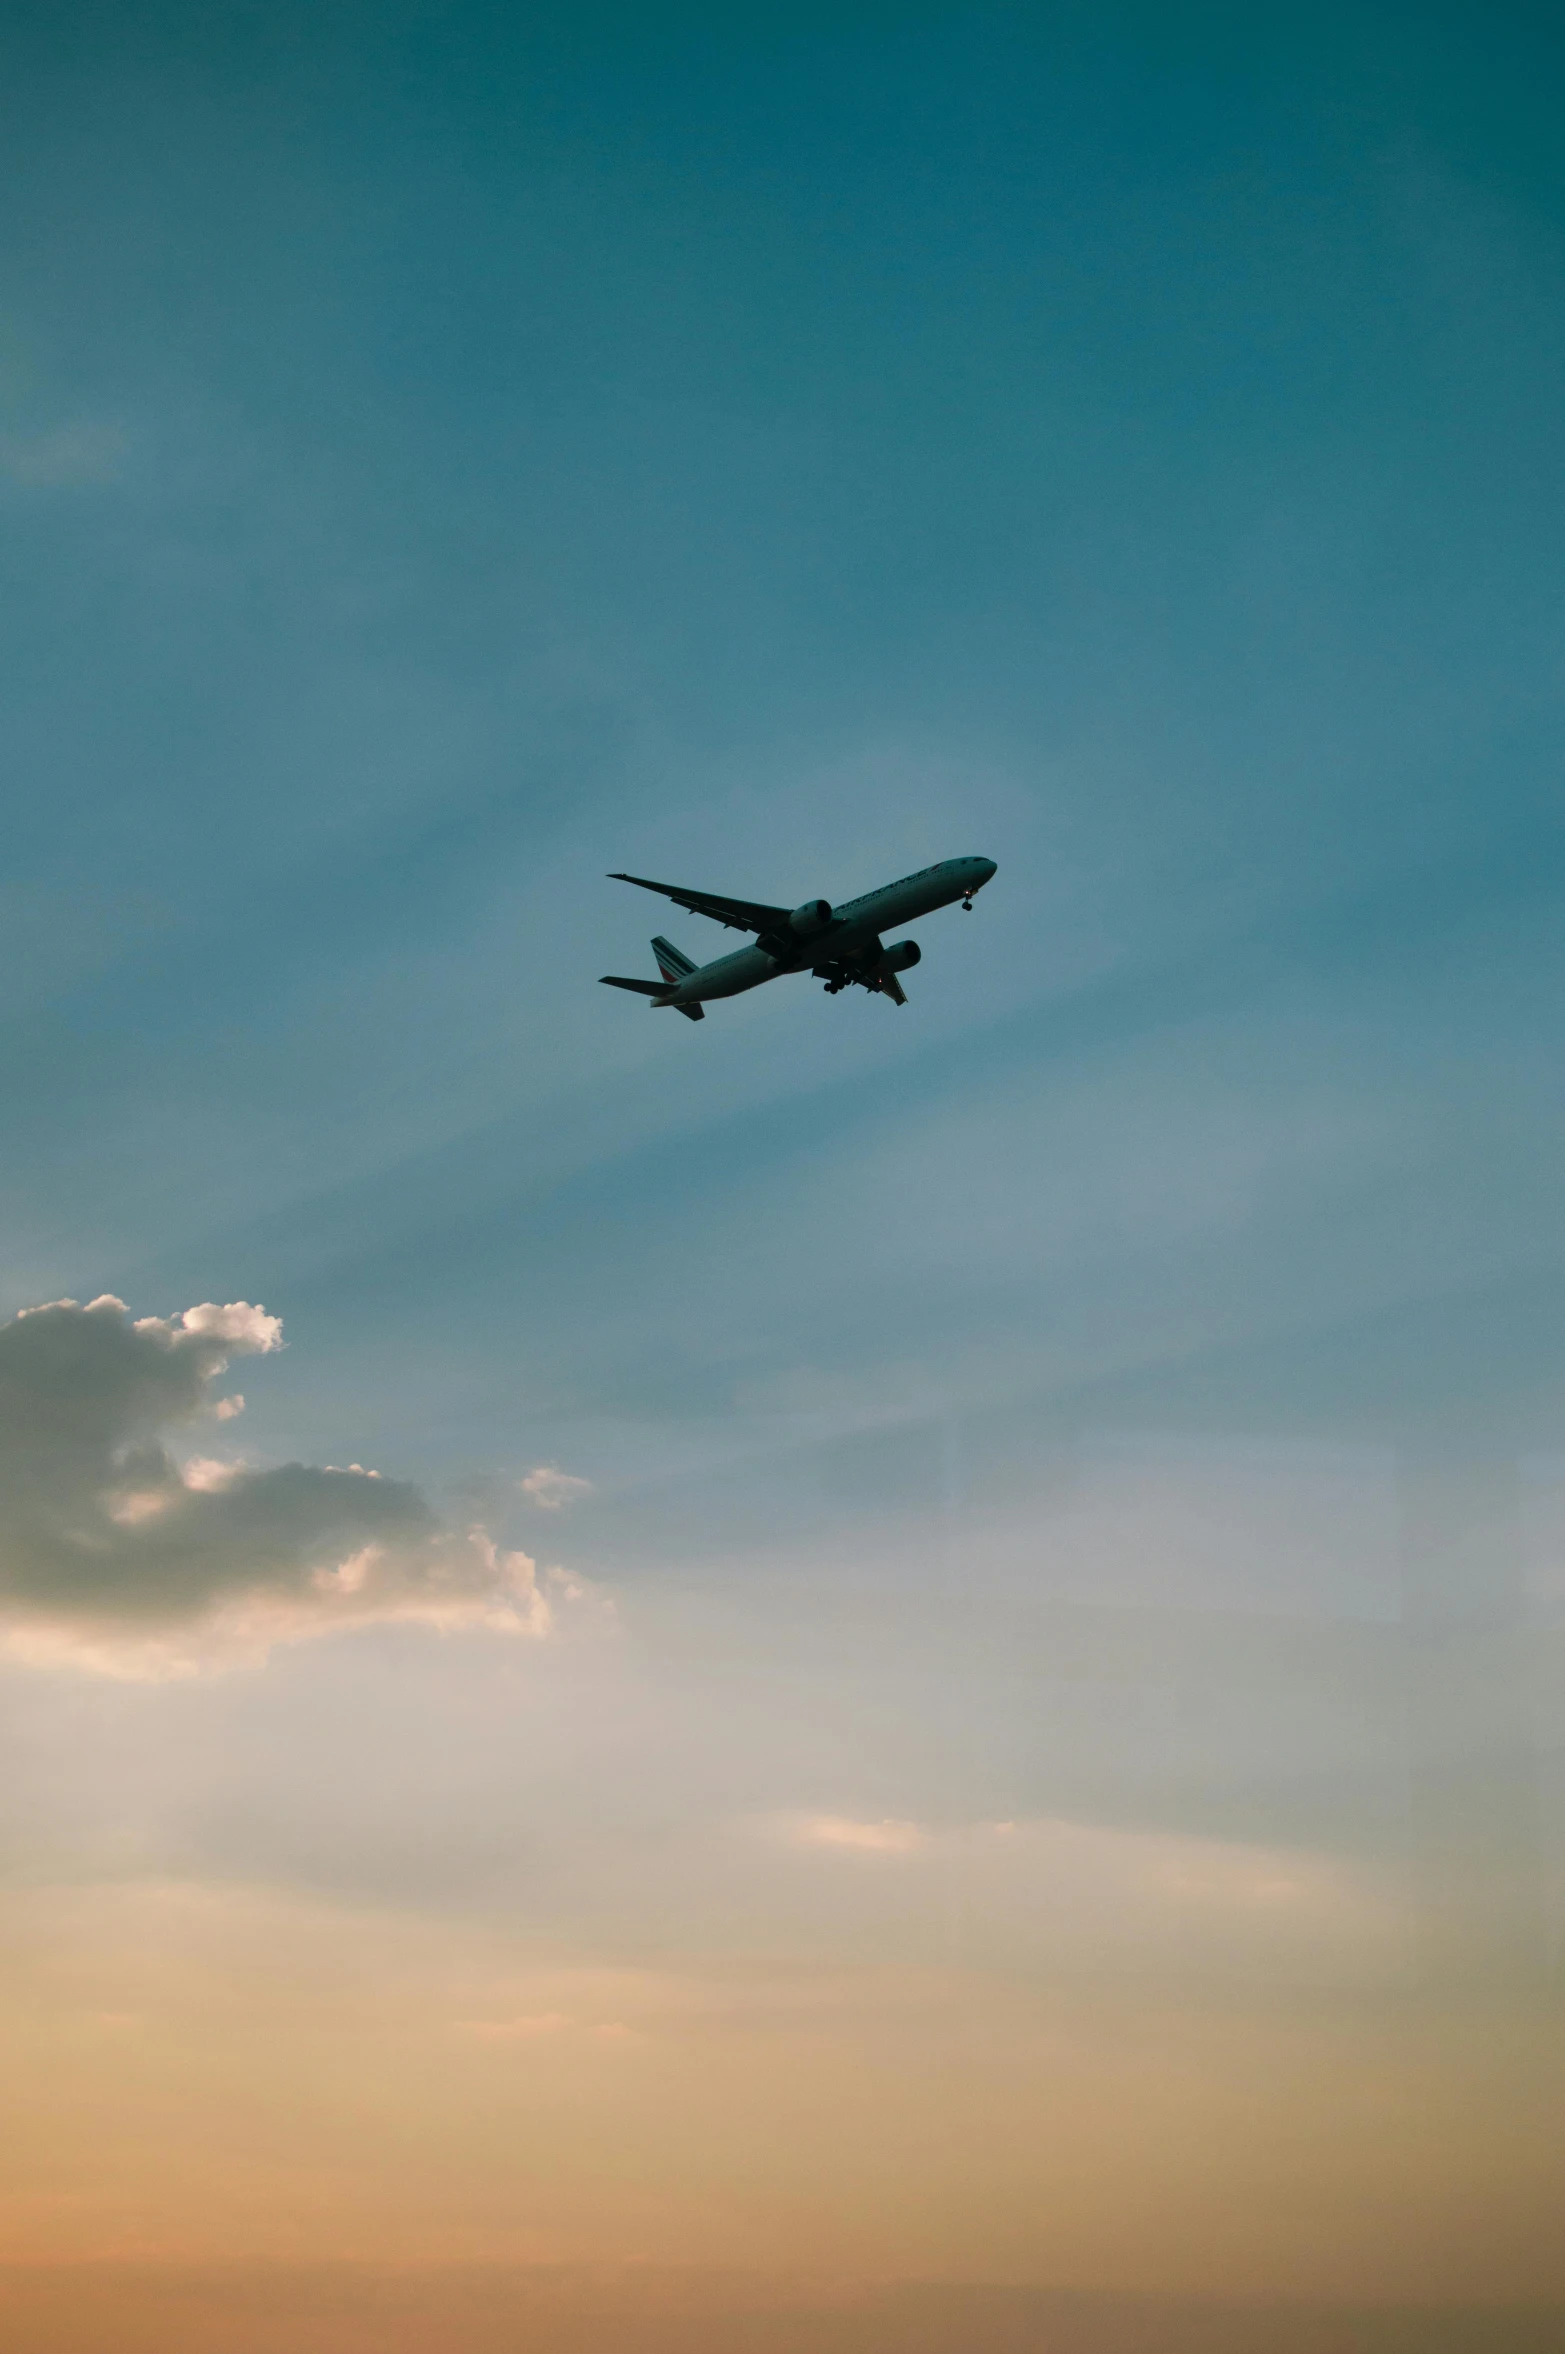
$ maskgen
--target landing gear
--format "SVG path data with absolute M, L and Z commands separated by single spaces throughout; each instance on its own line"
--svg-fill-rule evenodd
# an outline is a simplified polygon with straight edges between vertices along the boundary
M 961 903 L 964 912 L 972 912 L 974 903 L 971 897 L 964 899 Z

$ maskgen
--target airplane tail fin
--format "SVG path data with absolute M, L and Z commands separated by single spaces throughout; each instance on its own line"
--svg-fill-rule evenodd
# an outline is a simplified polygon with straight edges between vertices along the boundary
M 664 937 L 658 936 L 652 939 L 651 945 L 666 983 L 675 984 L 696 970 L 694 962 Z

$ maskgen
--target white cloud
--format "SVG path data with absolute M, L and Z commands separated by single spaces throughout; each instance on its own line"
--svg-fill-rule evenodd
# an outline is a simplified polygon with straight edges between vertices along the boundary
M 529 2041 L 558 2034 L 571 2023 L 565 2013 L 551 2011 L 500 2020 L 473 2020 L 458 2022 L 459 2031 L 480 2041 L 501 2042 Z
M 209 1388 L 235 1354 L 271 1354 L 283 1346 L 281 1320 L 249 1302 L 204 1303 L 176 1317 L 131 1319 L 122 1300 L 107 1294 L 84 1306 L 66 1299 L 24 1312 L 0 1328 L 0 1651 L 33 1664 L 71 1660 L 113 1674 L 161 1677 L 213 1660 L 256 1659 L 275 1644 L 366 1622 L 411 1622 L 446 1630 L 476 1626 L 535 1637 L 548 1633 L 561 1606 L 586 1598 L 581 1583 L 496 1546 L 481 1527 L 455 1532 L 441 1525 L 416 1487 L 353 1464 L 349 1469 L 293 1463 L 267 1468 L 197 1454 L 181 1465 L 163 1443 L 170 1430 L 213 1412 Z
M 919 1875 L 940 1874 L 960 1896 L 969 1930 L 994 1934 L 1008 1947 L 1058 1959 L 1141 1955 L 1188 1961 L 1287 1956 L 1385 1966 L 1401 1957 L 1408 1924 L 1401 1895 L 1336 1857 L 1297 1849 L 1047 1817 L 940 1824 L 816 1815 L 774 1816 L 763 1829 L 789 1847 L 868 1857 L 917 1858 Z
M 229 1486 L 249 1468 L 244 1462 L 194 1456 L 184 1464 L 182 1472 L 183 1483 L 187 1490 L 196 1493 L 216 1493 Z
M 239 1353 L 269 1353 L 283 1347 L 281 1319 L 267 1314 L 265 1310 L 246 1302 L 233 1302 L 223 1306 L 208 1302 L 184 1311 L 178 1322 L 180 1330 L 202 1338 L 230 1342 Z M 157 1318 L 139 1321 L 137 1329 L 157 1328 L 161 1322 Z
M 591 1482 L 551 1466 L 540 1466 L 530 1471 L 517 1483 L 521 1491 L 533 1503 L 544 1510 L 555 1511 L 591 1491 Z
M 905 1820 L 860 1821 L 849 1818 L 821 1816 L 805 1818 L 792 1826 L 792 1835 L 800 1844 L 879 1854 L 908 1854 L 924 1846 L 928 1835 L 918 1824 Z

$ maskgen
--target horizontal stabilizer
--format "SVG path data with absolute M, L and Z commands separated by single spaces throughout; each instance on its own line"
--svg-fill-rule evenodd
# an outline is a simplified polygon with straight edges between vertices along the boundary
M 607 975 L 599 977 L 602 983 L 645 996 L 657 1006 L 667 1007 L 671 1002 L 670 991 L 673 984 L 667 981 L 655 982 L 639 978 Z M 698 1003 L 677 1004 L 676 1009 L 694 1022 L 704 1020 L 704 1008 Z

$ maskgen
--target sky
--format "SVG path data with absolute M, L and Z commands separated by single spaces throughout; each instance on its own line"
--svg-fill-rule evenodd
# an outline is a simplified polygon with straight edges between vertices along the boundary
M 1558 13 L 1529 6 L 941 6 L 13 5 L 0 23 L 0 775 L 0 2053 L 0 2319 L 51 2354 L 350 2354 L 361 2347 L 766 2350 L 1541 2349 L 1561 2330 L 1565 1951 L 1565 925 L 1565 206 Z M 699 958 L 733 938 L 608 878 L 613 869 L 791 906 L 972 854 L 998 862 L 975 911 L 925 918 L 907 1007 L 795 978 L 670 1024 L 597 977 L 650 970 L 654 929 Z

